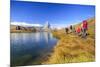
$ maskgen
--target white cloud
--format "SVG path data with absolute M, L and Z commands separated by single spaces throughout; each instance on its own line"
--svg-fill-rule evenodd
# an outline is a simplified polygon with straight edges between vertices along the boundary
M 31 26 L 42 27 L 42 25 L 40 24 L 32 24 L 24 22 L 11 22 L 11 25 L 15 25 L 24 26 Z

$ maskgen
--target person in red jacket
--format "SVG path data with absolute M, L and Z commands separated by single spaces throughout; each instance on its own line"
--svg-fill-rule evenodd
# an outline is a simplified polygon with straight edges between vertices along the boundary
M 76 28 L 76 32 L 79 36 L 81 32 L 81 28 L 79 27 Z
M 82 24 L 82 37 L 84 37 L 85 38 L 87 34 L 88 24 L 86 20 L 84 20 Z

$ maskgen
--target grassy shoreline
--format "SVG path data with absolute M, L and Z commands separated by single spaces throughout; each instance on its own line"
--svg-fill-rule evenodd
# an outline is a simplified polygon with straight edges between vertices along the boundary
M 60 30 L 52 31 L 53 36 L 57 38 L 58 40 L 57 44 L 55 45 L 52 52 L 50 52 L 50 55 L 46 55 L 45 57 L 36 59 L 37 60 L 32 61 L 32 63 L 33 65 L 38 64 L 57 64 L 72 63 L 87 62 L 94 62 L 95 60 L 95 19 L 92 19 L 88 20 L 88 22 L 89 26 L 88 31 L 89 34 L 86 39 L 80 37 L 75 34 L 71 33 L 67 34 L 65 33 L 64 29 Z M 33 33 L 30 31 L 11 31 L 11 33 Z M 32 58 L 29 56 L 28 56 L 28 57 Z
M 53 50 L 54 51 L 48 59 L 49 60 L 43 63 L 46 64 L 59 64 L 68 63 L 72 63 L 87 62 L 94 62 L 95 60 L 95 18 L 92 18 L 87 20 L 88 24 L 88 29 L 87 31 L 89 35 L 88 35 L 86 39 L 80 37 L 75 34 L 72 33 L 66 34 L 64 29 L 60 30 L 57 30 L 52 32 L 53 36 L 59 39 L 56 45 Z M 76 27 L 81 25 L 81 23 L 77 25 L 75 25 Z
M 49 60 L 43 63 L 46 64 L 58 64 L 63 63 L 61 64 L 66 63 L 71 63 L 86 62 L 91 62 L 95 61 L 95 39 L 93 39 L 89 37 L 87 39 L 83 39 L 73 34 L 67 34 L 63 33 L 53 32 L 53 35 L 59 39 L 59 41 L 58 41 L 56 46 L 54 47 L 54 51 L 48 59 Z

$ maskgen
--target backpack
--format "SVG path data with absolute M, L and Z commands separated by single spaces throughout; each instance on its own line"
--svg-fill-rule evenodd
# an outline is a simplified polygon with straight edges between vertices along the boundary
M 83 21 L 83 28 L 87 29 L 87 21 L 85 21 L 87 20 Z

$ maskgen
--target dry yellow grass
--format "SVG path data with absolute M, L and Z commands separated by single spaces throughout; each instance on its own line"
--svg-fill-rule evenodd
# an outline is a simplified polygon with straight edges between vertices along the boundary
M 67 63 L 71 63 L 86 62 L 91 62 L 95 61 L 95 33 L 94 35 L 95 31 L 94 33 L 95 26 L 96 25 L 92 24 L 93 21 L 94 23 L 94 20 L 88 20 L 89 22 L 89 26 L 90 24 L 89 29 L 88 34 L 89 32 L 89 34 L 87 38 L 85 39 L 82 38 L 76 35 L 72 34 L 65 34 L 65 32 L 63 31 L 54 31 L 52 32 L 54 36 L 58 38 L 60 40 L 56 43 L 58 44 L 55 46 L 53 51 L 54 51 L 48 59 L 49 60 L 43 63 L 44 64 L 52 64 Z M 90 22 L 91 21 L 91 24 Z
M 54 49 L 54 53 L 51 54 L 51 58 L 50 56 L 49 59 L 46 63 L 48 64 L 52 64 L 65 63 L 71 63 L 82 62 L 86 62 L 95 61 L 95 48 L 94 44 L 95 44 L 93 39 L 88 39 L 90 38 L 86 39 L 82 39 L 78 37 L 76 37 L 76 36 L 72 38 L 73 37 L 68 36 L 67 38 L 66 35 L 63 39 L 62 37 L 57 44 L 57 45 Z

